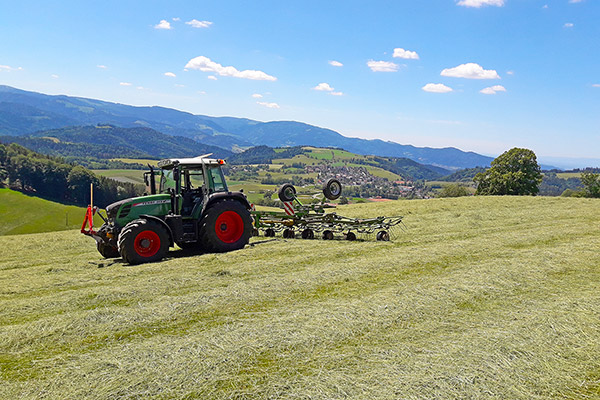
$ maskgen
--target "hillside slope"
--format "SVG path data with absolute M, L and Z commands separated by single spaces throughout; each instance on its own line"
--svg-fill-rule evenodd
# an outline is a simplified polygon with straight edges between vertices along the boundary
M 85 208 L 74 206 L 69 206 L 32 196 L 28 196 L 19 192 L 4 188 L 0 188 L 0 235 L 9 235 L 60 231 L 76 229 L 80 228 L 85 215 Z M 100 226 L 101 222 L 100 218 L 95 218 L 95 225 Z
M 350 216 L 405 215 L 406 230 L 393 242 L 360 242 L 253 238 L 253 245 L 232 253 L 190 256 L 178 250 L 163 262 L 134 267 L 101 259 L 92 240 L 76 232 L 0 237 L 0 374 L 0 398 L 93 398 L 229 399 L 234 398 L 355 398 L 376 399 L 491 398 L 506 399 L 599 398 L 600 336 L 598 325 L 600 266 L 600 210 L 598 200 L 527 197 L 472 197 L 421 201 L 400 201 L 338 208 L 337 213 Z
M 370 140 L 345 137 L 332 130 L 293 121 L 260 122 L 243 118 L 203 116 L 161 107 L 137 107 L 91 99 L 63 96 L 51 96 L 17 89 L 0 85 L 0 134 L 9 135 L 26 135 L 38 130 L 45 130 L 76 125 L 91 125 L 107 123 L 124 127 L 147 127 L 169 135 L 184 136 L 206 144 L 237 151 L 254 145 L 283 146 L 293 146 L 304 145 L 342 148 L 359 154 L 400 157 L 405 157 L 421 163 L 455 169 L 489 165 L 492 158 L 454 148 L 422 148 L 379 140 Z

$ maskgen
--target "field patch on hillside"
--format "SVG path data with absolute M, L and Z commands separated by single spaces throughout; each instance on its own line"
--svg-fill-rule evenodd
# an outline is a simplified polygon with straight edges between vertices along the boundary
M 406 230 L 394 242 L 361 242 L 252 238 L 252 245 L 233 253 L 196 255 L 174 250 L 164 262 L 132 267 L 99 257 L 93 241 L 75 231 L 0 237 L 0 398 L 324 398 L 412 399 L 435 398 L 487 398 L 510 399 L 592 398 L 600 397 L 600 251 L 600 202 L 595 199 L 516 197 L 473 197 L 419 201 L 396 201 L 338 207 L 337 213 L 350 216 L 405 215 Z
M 85 215 L 85 208 L 74 206 L 69 206 L 35 197 L 26 195 L 22 193 L 8 189 L 0 189 L 0 235 L 8 235 L 69 230 L 80 228 Z M 95 224 L 101 224 L 100 218 L 94 217 Z

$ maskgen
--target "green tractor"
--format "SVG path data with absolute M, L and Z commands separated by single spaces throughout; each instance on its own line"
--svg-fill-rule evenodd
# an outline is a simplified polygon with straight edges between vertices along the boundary
M 113 203 L 106 208 L 106 218 L 99 213 L 104 223 L 96 232 L 93 228 L 92 219 L 98 208 L 89 205 L 81 232 L 96 239 L 98 251 L 106 258 L 121 257 L 130 264 L 137 264 L 161 260 L 167 253 L 169 248 L 175 244 L 184 249 L 194 249 L 205 252 L 226 252 L 243 248 L 248 242 L 253 230 L 253 223 L 250 211 L 251 206 L 243 193 L 229 191 L 221 168 L 225 160 L 207 158 L 210 154 L 194 158 L 161 160 L 158 164 L 158 170 L 150 167 L 150 171 L 144 173 L 144 180 L 150 188 L 150 195 L 126 199 Z

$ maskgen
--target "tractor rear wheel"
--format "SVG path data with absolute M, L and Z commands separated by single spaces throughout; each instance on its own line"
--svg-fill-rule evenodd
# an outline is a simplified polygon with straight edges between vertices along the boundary
M 117 249 L 109 244 L 102 242 L 98 242 L 97 244 L 97 248 L 100 254 L 105 258 L 115 258 L 120 256 L 118 249 Z
M 202 218 L 199 230 L 199 241 L 204 249 L 209 252 L 226 252 L 241 249 L 248 243 L 252 233 L 253 227 L 251 215 L 248 209 L 238 201 L 232 200 L 224 200 L 215 204 L 207 210 Z
M 169 245 L 169 238 L 167 230 L 158 222 L 147 219 L 136 219 L 127 224 L 120 233 L 118 239 L 118 249 L 121 256 L 126 262 L 133 265 L 142 263 L 158 261 L 162 259 L 168 251 Z

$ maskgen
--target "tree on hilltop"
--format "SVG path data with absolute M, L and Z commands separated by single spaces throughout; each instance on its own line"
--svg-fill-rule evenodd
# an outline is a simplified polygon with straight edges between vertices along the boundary
M 540 184 L 542 180 L 541 170 L 534 152 L 528 149 L 518 148 L 513 148 L 494 159 L 491 164 L 491 168 L 484 172 L 478 173 L 473 179 L 477 184 L 477 189 L 476 194 L 485 195 L 534 195 L 538 193 Z
M 584 190 L 583 192 L 585 197 L 593 197 L 597 198 L 600 197 L 600 175 L 592 172 L 581 172 L 581 180 L 584 186 Z

